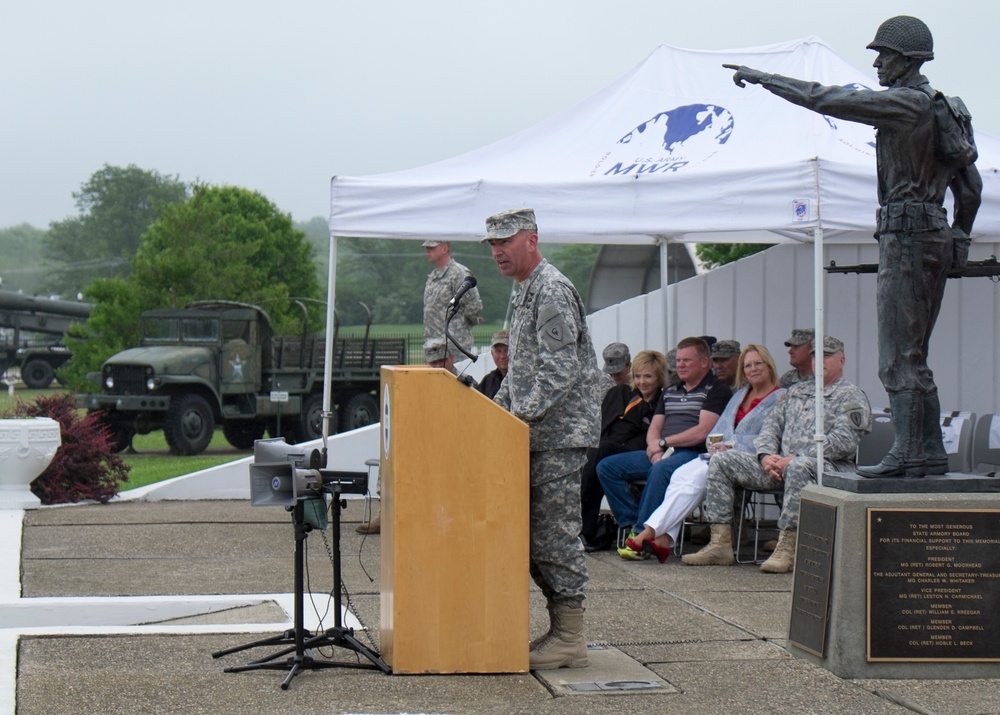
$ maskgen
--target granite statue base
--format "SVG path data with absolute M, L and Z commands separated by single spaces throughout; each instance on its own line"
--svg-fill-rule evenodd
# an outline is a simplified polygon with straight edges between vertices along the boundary
M 875 480 L 842 474 L 823 476 L 824 486 L 811 485 L 803 489 L 788 649 L 791 654 L 819 665 L 840 677 L 852 679 L 943 679 L 1000 678 L 1000 635 L 994 614 L 1000 605 L 1000 479 L 970 475 L 950 475 L 923 479 Z

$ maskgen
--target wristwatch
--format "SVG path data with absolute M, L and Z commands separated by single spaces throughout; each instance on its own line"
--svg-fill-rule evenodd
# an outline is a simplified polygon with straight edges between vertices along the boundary
M 667 448 L 667 443 L 666 438 L 661 438 L 658 443 L 658 445 L 662 450 L 666 450 Z

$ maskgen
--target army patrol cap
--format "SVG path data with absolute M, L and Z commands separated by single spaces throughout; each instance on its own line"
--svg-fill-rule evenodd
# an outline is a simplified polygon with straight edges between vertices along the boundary
M 844 352 L 844 345 L 842 341 L 832 336 L 824 336 L 824 354 L 827 355 Z
M 505 330 L 501 330 L 493 334 L 491 342 L 491 347 L 499 344 L 508 345 L 509 347 L 509 331 Z
M 602 354 L 604 360 L 603 371 L 608 374 L 616 374 L 622 371 L 625 367 L 630 358 L 629 348 L 624 343 L 614 342 L 605 347 Z
M 492 240 L 510 238 L 522 230 L 538 231 L 533 209 L 524 208 L 505 211 L 491 216 L 486 219 L 487 232 L 481 242 L 486 242 Z
M 741 346 L 739 342 L 735 340 L 718 340 L 711 348 L 711 359 L 724 359 L 739 356 L 741 352 Z
M 430 338 L 424 342 L 423 346 L 425 358 L 425 362 L 429 364 L 436 361 L 444 360 L 447 354 L 446 345 L 444 340 L 440 338 Z
M 433 248 L 438 246 L 446 242 L 433 239 L 429 239 L 422 242 L 421 246 L 425 248 Z
M 814 335 L 815 331 L 812 329 L 804 329 L 796 328 L 792 330 L 791 337 L 784 342 L 785 347 L 799 346 L 808 343 L 812 343 L 814 339 Z

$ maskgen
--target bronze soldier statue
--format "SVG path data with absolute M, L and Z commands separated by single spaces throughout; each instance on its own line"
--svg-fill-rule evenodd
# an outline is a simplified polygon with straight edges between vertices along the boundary
M 880 85 L 887 89 L 878 91 L 832 86 L 774 75 L 742 66 L 723 65 L 733 70 L 736 85 L 756 84 L 793 103 L 822 114 L 875 126 L 879 208 L 875 236 L 879 243 L 877 301 L 879 376 L 889 396 L 895 435 L 894 445 L 879 464 L 859 467 L 858 474 L 867 477 L 915 477 L 946 473 L 949 465 L 941 434 L 939 397 L 927 359 L 929 340 L 940 308 L 949 269 L 965 267 L 972 226 L 981 201 L 982 181 L 976 166 L 970 119 L 960 100 L 951 100 L 951 108 L 962 115 L 949 127 L 941 103 L 950 101 L 931 88 L 920 67 L 934 56 L 930 29 L 917 17 L 897 16 L 883 22 L 868 48 L 879 52 L 874 62 Z M 956 134 L 960 120 L 965 122 L 967 144 L 973 144 L 963 160 L 949 151 L 946 133 Z M 954 197 L 954 217 L 950 227 L 943 201 L 949 187 Z

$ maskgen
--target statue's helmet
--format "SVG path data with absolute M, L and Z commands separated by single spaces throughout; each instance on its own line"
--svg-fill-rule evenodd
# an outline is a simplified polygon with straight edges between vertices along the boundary
M 907 57 L 924 60 L 930 60 L 934 59 L 932 34 L 926 24 L 916 17 L 902 15 L 890 18 L 882 23 L 878 29 L 875 38 L 867 45 L 868 49 L 878 50 L 885 49 L 893 50 Z

